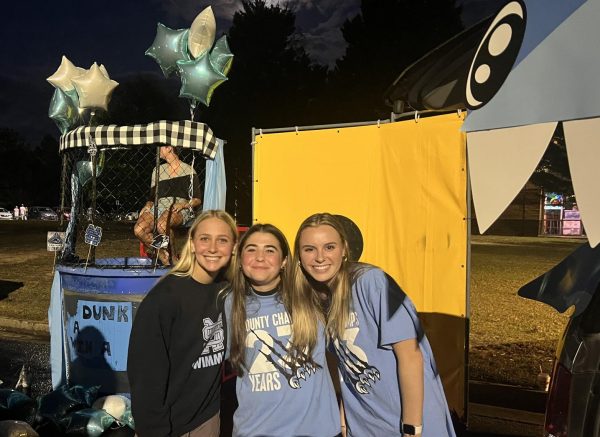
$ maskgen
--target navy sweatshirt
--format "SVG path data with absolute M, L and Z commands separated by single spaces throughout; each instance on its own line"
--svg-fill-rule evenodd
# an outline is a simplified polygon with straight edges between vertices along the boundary
M 130 338 L 128 358 L 128 376 L 131 389 L 132 411 L 136 427 L 136 434 L 140 437 L 179 436 L 193 430 L 219 412 L 220 403 L 221 364 L 224 357 L 226 341 L 223 320 L 222 305 L 217 302 L 219 292 L 226 284 L 202 284 L 189 277 L 168 275 L 155 285 L 141 303 L 136 313 Z

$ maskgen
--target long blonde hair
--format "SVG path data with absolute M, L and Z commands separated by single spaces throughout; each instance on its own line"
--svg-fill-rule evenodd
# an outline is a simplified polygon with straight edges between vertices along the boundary
M 297 361 L 299 357 L 307 355 L 310 362 L 316 365 L 312 359 L 312 354 L 317 341 L 317 320 L 314 316 L 317 312 L 315 308 L 307 311 L 307 305 L 298 304 L 293 298 L 290 286 L 291 283 L 289 269 L 291 254 L 287 240 L 282 232 L 276 227 L 270 224 L 255 224 L 243 235 L 237 248 L 237 255 L 234 261 L 234 272 L 231 284 L 232 302 L 231 319 L 231 341 L 230 360 L 233 367 L 237 372 L 239 376 L 242 376 L 246 367 L 245 359 L 246 327 L 246 300 L 251 295 L 250 284 L 243 272 L 241 262 L 243 250 L 249 237 L 258 232 L 271 234 L 278 240 L 282 253 L 282 261 L 288 259 L 287 267 L 282 268 L 280 272 L 279 295 L 283 304 L 291 319 L 291 347 L 288 351 L 289 357 L 292 361 Z
M 195 260 L 195 256 L 193 252 L 193 240 L 197 228 L 200 223 L 209 218 L 217 218 L 227 224 L 230 229 L 234 245 L 237 243 L 238 236 L 237 227 L 234 219 L 226 212 L 222 210 L 208 210 L 201 213 L 194 221 L 188 231 L 186 240 L 182 246 L 179 260 L 168 273 L 178 276 L 191 276 L 196 264 Z M 221 279 L 230 280 L 232 275 L 233 262 L 230 261 L 226 271 L 219 275 Z
M 351 304 L 351 284 L 352 276 L 347 259 L 349 252 L 349 247 L 343 227 L 339 220 L 333 215 L 329 213 L 317 213 L 304 220 L 300 226 L 295 237 L 293 262 L 291 276 L 294 299 L 311 303 L 308 305 L 322 308 L 326 321 L 326 329 L 329 336 L 334 339 L 342 338 L 349 316 Z M 344 251 L 341 267 L 332 279 L 326 285 L 329 291 L 328 301 L 324 304 L 323 300 L 311 282 L 312 278 L 302 267 L 300 253 L 300 240 L 302 232 L 308 228 L 323 225 L 331 226 L 339 235 Z

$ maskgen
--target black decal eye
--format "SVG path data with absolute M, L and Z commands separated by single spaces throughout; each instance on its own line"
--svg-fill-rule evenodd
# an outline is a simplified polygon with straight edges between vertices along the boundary
M 526 25 L 526 11 L 524 3 L 519 0 L 515 0 L 506 4 L 493 20 L 480 44 L 474 57 L 470 68 L 466 86 L 466 92 L 467 108 L 472 109 L 477 109 L 488 103 L 501 87 L 511 70 L 519 52 L 525 31 Z

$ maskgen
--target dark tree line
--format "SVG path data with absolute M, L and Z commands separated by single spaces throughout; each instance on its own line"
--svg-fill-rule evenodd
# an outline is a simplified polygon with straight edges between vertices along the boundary
M 251 128 L 271 128 L 370 120 L 388 117 L 391 109 L 384 106 L 383 92 L 401 71 L 428 51 L 461 30 L 460 9 L 456 8 L 453 0 L 420 1 L 392 0 L 363 0 L 360 12 L 352 19 L 345 22 L 341 30 L 348 45 L 345 56 L 337 62 L 333 71 L 312 63 L 302 44 L 295 26 L 295 17 L 292 11 L 280 6 L 269 6 L 262 0 L 242 1 L 243 9 L 235 14 L 228 36 L 230 47 L 235 56 L 229 80 L 215 92 L 214 102 L 203 115 L 217 135 L 228 140 L 225 152 L 228 165 L 228 179 L 229 201 L 236 201 L 243 220 L 249 221 L 251 212 L 251 134 Z M 234 211 L 234 204 L 229 204 L 228 209 Z
M 281 6 L 269 5 L 263 0 L 243 0 L 242 9 L 233 16 L 233 23 L 227 34 L 230 47 L 235 56 L 228 80 L 215 91 L 210 107 L 198 110 L 196 120 L 207 123 L 217 136 L 226 140 L 225 155 L 228 177 L 228 210 L 236 213 L 240 222 L 249 222 L 251 213 L 251 127 L 271 128 L 371 120 L 388 118 L 391 110 L 384 103 L 383 92 L 403 70 L 433 48 L 462 30 L 460 11 L 453 0 L 363 0 L 358 14 L 343 24 L 341 31 L 347 44 L 346 53 L 331 70 L 311 62 L 296 28 L 294 11 Z M 56 141 L 49 136 L 34 150 L 24 152 L 23 142 L 14 131 L 0 130 L 0 158 L 4 164 L 10 157 L 19 156 L 19 163 L 0 175 L 0 200 L 8 204 L 19 202 L 57 204 L 60 167 Z M 97 123 L 129 124 L 153 122 L 160 119 L 179 120 L 190 118 L 188 100 L 178 98 L 179 82 L 177 78 L 167 80 L 158 74 L 142 75 L 122 81 L 114 93 L 107 113 L 98 118 Z
M 32 149 L 18 132 L 10 129 L 0 128 L 0 160 L 2 164 L 0 174 L 0 194 L 1 206 L 11 208 L 22 203 L 27 205 L 40 204 L 54 206 L 58 205 L 60 178 L 60 159 L 58 153 L 58 143 L 56 139 L 48 135 L 44 137 L 38 146 Z

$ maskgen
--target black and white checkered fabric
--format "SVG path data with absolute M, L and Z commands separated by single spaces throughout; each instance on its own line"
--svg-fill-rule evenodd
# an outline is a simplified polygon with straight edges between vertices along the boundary
M 163 120 L 143 125 L 124 126 L 110 125 L 103 125 L 92 127 L 79 127 L 65 134 L 60 137 L 60 151 L 75 148 L 88 147 L 93 140 L 98 149 L 122 146 L 132 146 L 154 144 L 159 143 L 184 148 L 201 150 L 202 154 L 208 158 L 214 159 L 217 146 L 217 139 L 210 128 L 203 123 L 188 121 L 168 121 Z

